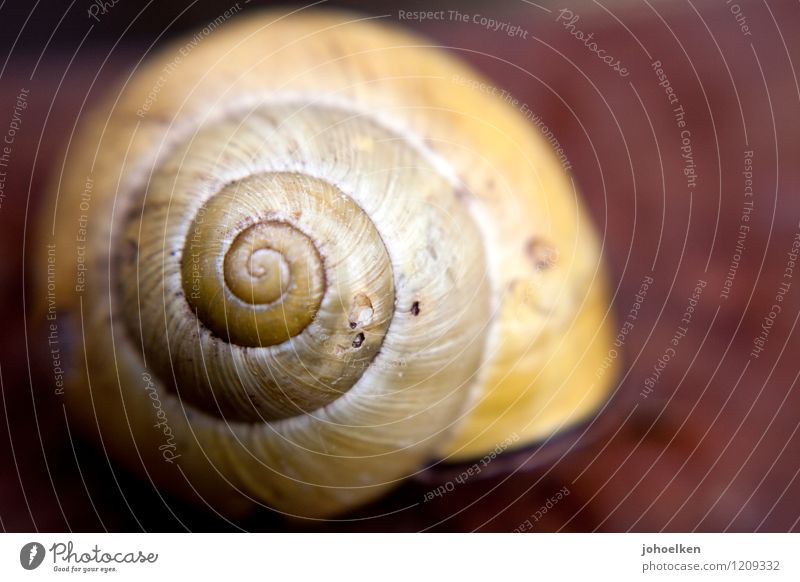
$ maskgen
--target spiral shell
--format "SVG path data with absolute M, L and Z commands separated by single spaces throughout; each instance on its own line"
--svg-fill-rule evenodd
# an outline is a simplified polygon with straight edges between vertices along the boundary
M 512 435 L 523 445 L 583 418 L 603 400 L 608 384 L 592 377 L 607 349 L 606 303 L 595 236 L 549 148 L 507 105 L 461 85 L 454 79 L 477 75 L 449 55 L 400 30 L 337 13 L 264 13 L 232 22 L 175 62 L 181 42 L 152 59 L 82 131 L 82 143 L 68 152 L 67 174 L 60 187 L 56 237 L 58 248 L 74 248 L 75 201 L 87 174 L 94 178 L 85 291 L 73 292 L 74 271 L 59 269 L 59 310 L 76 314 L 86 343 L 74 352 L 68 390 L 71 415 L 97 430 L 107 450 L 162 488 L 233 514 L 260 502 L 292 515 L 326 517 L 367 502 L 437 457 L 460 459 L 480 454 Z M 147 97 L 168 66 L 169 74 L 154 99 Z

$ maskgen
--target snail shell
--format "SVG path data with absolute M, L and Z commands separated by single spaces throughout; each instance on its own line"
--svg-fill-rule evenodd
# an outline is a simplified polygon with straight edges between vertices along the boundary
M 550 148 L 512 107 L 459 81 L 479 76 L 447 53 L 400 29 L 338 13 L 296 13 L 263 12 L 236 20 L 187 51 L 181 40 L 148 61 L 82 128 L 79 141 L 68 150 L 64 174 L 54 195 L 55 230 L 43 236 L 58 249 L 57 296 L 60 321 L 73 321 L 78 340 L 69 352 L 66 395 L 71 416 L 100 437 L 105 450 L 167 491 L 194 499 L 232 515 L 261 503 L 291 515 L 324 518 L 372 500 L 432 459 L 462 460 L 480 456 L 506 441 L 518 446 L 540 440 L 586 417 L 605 399 L 612 374 L 595 377 L 610 344 L 602 270 L 595 234 Z M 81 252 L 87 268 L 79 286 L 71 257 Z M 87 178 L 92 182 L 90 210 L 79 204 Z M 74 235 L 79 221 L 86 225 L 86 242 Z

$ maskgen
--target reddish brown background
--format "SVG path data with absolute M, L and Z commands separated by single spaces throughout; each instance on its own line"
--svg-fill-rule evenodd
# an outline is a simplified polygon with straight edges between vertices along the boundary
M 0 447 L 0 527 L 10 531 L 243 529 L 512 531 L 565 485 L 571 493 L 534 525 L 534 531 L 686 531 L 783 531 L 800 529 L 800 414 L 798 338 L 794 332 L 800 305 L 800 281 L 794 282 L 760 359 L 747 358 L 771 305 L 800 219 L 799 172 L 800 92 L 791 61 L 800 62 L 800 5 L 792 1 L 738 0 L 753 35 L 743 37 L 724 1 L 611 1 L 540 3 L 552 12 L 521 2 L 494 3 L 460 2 L 457 8 L 517 23 L 530 30 L 531 40 L 514 39 L 470 25 L 406 23 L 456 51 L 538 113 L 554 131 L 572 163 L 572 173 L 604 238 L 618 313 L 625 314 L 643 277 L 652 271 L 655 283 L 624 349 L 625 369 L 617 393 L 593 425 L 539 449 L 512 454 L 436 502 L 420 503 L 426 492 L 458 474 L 460 468 L 434 467 L 377 504 L 333 523 L 287 523 L 265 510 L 236 525 L 170 499 L 168 508 L 151 487 L 109 463 L 101 453 L 69 432 L 60 403 L 51 394 L 46 346 L 35 323 L 24 319 L 32 265 L 23 266 L 33 224 L 45 210 L 40 199 L 86 98 L 89 107 L 148 50 L 151 43 L 207 23 L 234 2 L 198 2 L 169 24 L 190 2 L 155 8 L 121 3 L 90 32 L 84 6 L 66 12 L 69 2 L 45 2 L 31 12 L 31 2 L 11 2 L 0 8 L 3 65 L 0 86 L 0 134 L 4 132 L 20 87 L 30 88 L 30 105 L 13 149 L 6 199 L 0 211 L 0 361 L 2 380 Z M 680 140 L 665 98 L 650 67 L 651 59 L 661 59 L 687 113 L 700 182 L 690 197 L 681 173 Z M 728 301 L 718 296 L 735 247 L 743 197 L 742 159 L 745 148 L 754 150 L 755 204 L 747 246 Z M 649 398 L 639 396 L 644 380 L 668 344 L 698 278 L 708 282 L 687 335 Z M 581 15 L 580 26 L 631 69 L 631 76 L 622 80 L 553 21 L 557 10 L 566 7 Z M 422 3 L 370 3 L 369 11 L 396 16 L 398 9 L 417 10 Z

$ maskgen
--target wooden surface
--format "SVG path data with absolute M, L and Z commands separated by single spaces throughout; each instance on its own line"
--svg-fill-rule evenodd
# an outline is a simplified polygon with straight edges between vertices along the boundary
M 791 62 L 800 63 L 800 5 L 790 1 L 739 1 L 751 34 L 745 35 L 724 2 L 629 2 L 572 4 L 576 29 L 593 34 L 599 46 L 622 61 L 631 74 L 621 78 L 556 20 L 561 3 L 544 9 L 516 1 L 493 8 L 476 3 L 461 4 L 461 12 L 480 13 L 524 27 L 529 38 L 510 37 L 469 23 L 407 23 L 459 53 L 538 115 L 559 140 L 572 166 L 570 172 L 604 238 L 604 252 L 612 273 L 615 311 L 621 328 L 644 280 L 654 280 L 618 354 L 625 367 L 617 392 L 595 422 L 542 447 L 506 455 L 435 500 L 425 502 L 426 493 L 453 481 L 466 467 L 434 467 L 378 503 L 340 521 L 289 524 L 266 510 L 235 524 L 173 500 L 163 500 L 153 488 L 108 461 L 102 451 L 72 434 L 59 398 L 53 395 L 48 348 L 40 328 L 24 318 L 25 305 L 42 299 L 31 296 L 30 277 L 43 275 L 46 265 L 25 263 L 34 223 L 51 210 L 40 204 L 45 183 L 59 174 L 59 155 L 86 100 L 88 107 L 131 68 L 167 21 L 165 15 L 148 14 L 113 48 L 132 15 L 120 4 L 76 52 L 88 27 L 84 13 L 68 17 L 43 54 L 47 34 L 27 35 L 8 60 L 0 84 L 0 134 L 5 134 L 20 88 L 31 92 L 13 145 L 0 217 L 0 302 L 3 308 L 0 348 L 2 383 L 0 446 L 0 526 L 7 530 L 302 530 L 599 531 L 783 531 L 800 529 L 800 406 L 797 320 L 800 309 L 800 269 L 785 277 L 792 242 L 800 230 L 800 92 Z M 659 59 L 686 115 L 682 129 L 651 64 Z M 789 285 L 759 357 L 750 355 L 783 282 Z M 681 130 L 688 130 L 698 180 L 692 189 L 683 171 Z M 727 299 L 723 293 L 742 224 L 749 226 Z M 190 13 L 166 34 L 212 20 L 218 9 Z M 13 12 L 3 24 L 5 52 L 27 12 Z M 745 197 L 745 151 L 753 151 L 753 197 Z M 688 324 L 681 322 L 698 281 L 705 283 Z M 646 382 L 665 353 L 670 355 L 649 394 Z M 40 31 L 56 26 L 59 11 L 38 24 Z M 396 17 L 398 5 L 371 8 Z M 670 343 L 679 327 L 687 328 L 675 347 Z M 743 220 L 744 202 L 751 200 L 752 209 Z

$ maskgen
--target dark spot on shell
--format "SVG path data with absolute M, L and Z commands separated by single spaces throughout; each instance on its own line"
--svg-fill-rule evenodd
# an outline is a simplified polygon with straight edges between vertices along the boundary
M 130 207 L 126 212 L 124 221 L 127 223 L 135 223 L 142 219 L 143 211 L 143 205 L 139 204 Z
M 542 271 L 549 269 L 555 265 L 558 259 L 558 250 L 552 245 L 546 241 L 537 237 L 530 237 L 526 244 L 525 251 L 535 270 Z
M 464 187 L 459 187 L 455 189 L 455 196 L 457 200 L 464 201 L 468 200 L 472 197 L 470 192 Z
M 133 239 L 127 239 L 124 254 L 124 258 L 126 262 L 130 263 L 134 263 L 137 259 L 139 252 L 139 246 L 137 241 Z
M 415 301 L 412 305 L 410 311 L 411 314 L 416 317 L 420 314 L 420 303 L 419 301 Z
M 357 323 L 353 321 L 350 321 L 349 324 L 350 329 L 355 329 L 357 327 Z
M 365 335 L 362 333 L 358 333 L 353 340 L 352 345 L 353 348 L 360 348 L 365 340 Z

